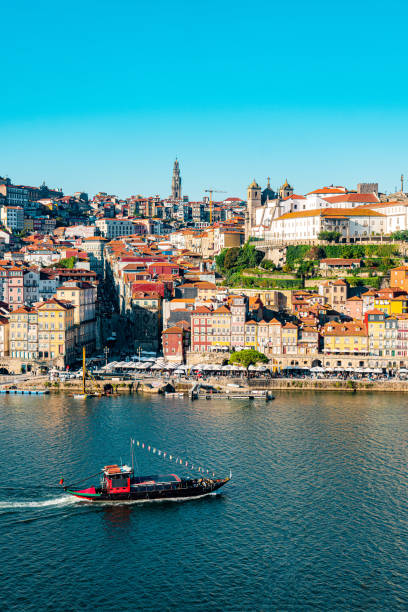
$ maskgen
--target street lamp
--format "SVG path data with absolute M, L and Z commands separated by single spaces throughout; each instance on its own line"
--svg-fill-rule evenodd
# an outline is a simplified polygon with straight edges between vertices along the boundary
M 104 349 L 105 359 L 105 365 L 106 367 L 108 363 L 108 359 L 109 349 L 106 345 Z

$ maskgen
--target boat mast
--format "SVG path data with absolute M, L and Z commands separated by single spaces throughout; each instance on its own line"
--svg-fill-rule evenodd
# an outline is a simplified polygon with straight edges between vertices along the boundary
M 85 346 L 83 346 L 83 374 L 83 394 L 85 394 L 85 389 L 86 371 L 86 364 L 85 366 L 86 358 L 86 353 Z

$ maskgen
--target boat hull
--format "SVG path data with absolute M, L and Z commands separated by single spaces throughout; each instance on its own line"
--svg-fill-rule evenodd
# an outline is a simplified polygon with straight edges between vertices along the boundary
M 110 493 L 96 489 L 94 494 L 88 490 L 82 491 L 75 491 L 67 489 L 67 492 L 84 501 L 118 503 L 135 502 L 160 501 L 178 501 L 199 498 L 212 494 L 219 489 L 231 479 L 216 480 L 210 485 L 205 486 L 201 485 L 186 487 L 179 487 L 168 489 L 157 487 L 149 491 L 139 489 L 146 489 L 146 487 L 136 487 L 129 492 L 123 493 Z

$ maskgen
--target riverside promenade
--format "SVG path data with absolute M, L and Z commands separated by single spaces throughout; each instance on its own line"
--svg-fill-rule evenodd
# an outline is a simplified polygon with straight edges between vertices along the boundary
M 187 377 L 180 379 L 173 377 L 156 377 L 147 377 L 130 380 L 117 378 L 100 380 L 87 383 L 92 391 L 103 393 L 107 385 L 111 385 L 113 393 L 146 393 L 155 394 L 173 390 L 179 392 L 190 393 L 191 389 L 199 382 L 218 391 L 226 392 L 238 387 L 242 390 L 283 390 L 294 391 L 298 390 L 359 392 L 363 391 L 394 392 L 408 392 L 408 380 L 401 380 L 396 378 L 376 380 L 370 380 L 366 379 L 358 380 L 295 378 L 236 378 L 210 377 L 198 382 L 196 377 Z M 82 389 L 82 383 L 78 380 L 70 380 L 50 383 L 47 376 L 24 379 L 17 382 L 1 385 L 7 388 L 14 385 L 22 389 L 47 389 L 51 392 L 76 393 Z

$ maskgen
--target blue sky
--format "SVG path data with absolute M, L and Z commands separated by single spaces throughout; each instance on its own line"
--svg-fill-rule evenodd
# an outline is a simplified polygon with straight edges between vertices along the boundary
M 331 182 L 352 187 L 359 181 L 378 181 L 383 191 L 393 191 L 402 171 L 408 177 L 408 98 L 406 34 L 407 6 L 402 0 L 329 3 L 320 0 L 252 3 L 231 0 L 199 2 L 123 0 L 114 4 L 105 0 L 62 3 L 22 0 L 2 6 L 0 57 L 2 84 L 0 91 L 0 173 L 20 183 L 62 186 L 66 194 L 80 189 L 93 193 L 100 190 L 124 196 L 137 193 L 169 195 L 172 164 L 177 154 L 180 161 L 184 193 L 199 199 L 207 186 L 222 189 L 235 196 L 242 196 L 253 176 L 263 185 L 269 175 L 274 187 L 288 178 L 299 194 Z

